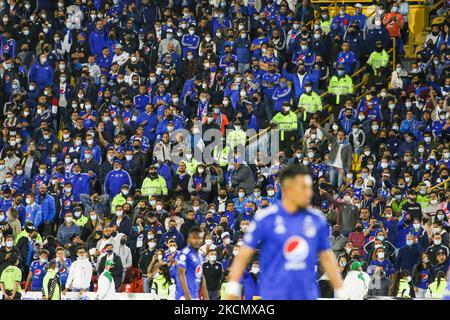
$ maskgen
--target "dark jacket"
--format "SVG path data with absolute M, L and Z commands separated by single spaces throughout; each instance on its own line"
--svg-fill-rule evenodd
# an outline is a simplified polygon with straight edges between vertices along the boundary
M 234 194 L 237 195 L 238 191 L 241 187 L 245 189 L 246 194 L 250 194 L 253 190 L 255 183 L 254 177 L 251 169 L 248 165 L 243 164 L 241 167 L 234 172 L 231 178 L 231 182 L 233 187 L 234 187 Z
M 421 254 L 425 251 L 420 245 L 415 243 L 411 246 L 405 246 L 399 249 L 396 257 L 395 266 L 397 270 L 408 270 L 412 272 L 414 266 L 419 262 Z
M 123 267 L 120 256 L 116 255 L 118 254 L 113 253 L 113 258 L 114 266 L 111 270 L 111 274 L 114 280 L 115 286 L 116 291 L 118 291 L 122 283 L 122 279 Z M 100 260 L 97 274 L 101 274 L 104 271 L 105 267 L 106 259 L 107 255 L 104 255 Z
M 221 263 L 217 262 L 213 262 L 215 263 L 205 262 L 203 265 L 203 273 L 205 277 L 207 289 L 209 291 L 216 291 L 220 289 L 223 273 L 223 269 Z

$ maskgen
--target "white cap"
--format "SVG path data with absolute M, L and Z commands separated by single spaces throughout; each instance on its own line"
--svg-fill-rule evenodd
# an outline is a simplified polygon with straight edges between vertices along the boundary
M 362 4 L 358 3 L 356 5 L 355 3 L 355 8 L 363 8 Z

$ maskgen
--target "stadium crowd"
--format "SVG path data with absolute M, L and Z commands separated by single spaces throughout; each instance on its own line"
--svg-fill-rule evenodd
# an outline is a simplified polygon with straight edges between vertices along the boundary
M 114 283 L 112 291 L 154 293 L 158 299 L 168 299 L 177 277 L 177 261 L 191 227 L 200 226 L 203 231 L 203 270 L 210 299 L 223 299 L 229 268 L 255 213 L 281 199 L 277 172 L 290 163 L 309 166 L 316 191 L 311 205 L 323 212 L 330 225 L 330 241 L 346 283 L 363 279 L 365 296 L 443 297 L 449 260 L 450 182 L 450 114 L 448 105 L 450 86 L 448 46 L 450 37 L 448 16 L 441 25 L 433 25 L 416 59 L 408 63 L 401 59 L 408 36 L 408 1 L 377 1 L 374 15 L 364 16 L 362 4 L 356 4 L 351 15 L 345 4 L 339 5 L 337 13 L 312 5 L 309 0 L 56 0 L 0 0 L 0 96 L 2 105 L 0 143 L 0 286 L 4 299 L 19 299 L 25 291 L 42 291 L 44 299 L 58 299 L 67 292 L 96 291 L 100 283 Z M 279 150 L 267 164 L 258 157 L 250 162 L 240 148 L 249 145 L 246 130 L 279 129 Z M 255 257 L 242 279 L 244 300 L 258 298 L 259 261 Z M 210 128 L 220 132 L 220 146 L 213 149 L 214 164 L 198 157 L 212 142 L 205 135 Z M 318 267 L 317 276 L 323 297 L 333 297 L 326 277 Z M 185 129 L 191 135 L 183 136 L 180 129 Z

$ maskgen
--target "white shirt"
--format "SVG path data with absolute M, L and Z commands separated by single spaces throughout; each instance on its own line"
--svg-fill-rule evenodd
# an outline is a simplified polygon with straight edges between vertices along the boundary
M 119 55 L 115 54 L 112 61 L 113 64 L 117 62 L 118 65 L 121 66 L 126 63 L 129 57 L 129 53 L 125 51 L 123 51 L 122 54 Z
M 342 151 L 343 144 L 338 144 L 338 149 L 335 160 L 333 163 L 333 165 L 334 167 L 342 169 L 343 167 L 343 165 L 341 155 L 341 149 Z
M 66 288 L 70 288 L 85 289 L 85 290 L 89 289 L 90 284 L 92 276 L 92 265 L 87 258 L 79 260 L 79 258 L 75 261 L 74 261 L 70 268 L 68 277 L 66 285 Z

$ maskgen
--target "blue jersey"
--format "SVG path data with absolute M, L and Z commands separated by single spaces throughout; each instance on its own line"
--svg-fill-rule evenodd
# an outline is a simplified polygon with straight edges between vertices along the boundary
M 65 258 L 63 262 L 62 263 L 59 259 L 57 260 L 58 266 L 58 275 L 60 278 L 61 284 L 65 285 L 67 281 L 70 268 L 72 264 L 72 262 L 69 258 Z
M 303 209 L 294 214 L 287 213 L 280 203 L 268 207 L 257 212 L 249 226 L 248 231 L 244 237 L 244 243 L 252 248 L 260 250 L 260 278 L 261 298 L 269 300 L 314 300 L 319 298 L 319 290 L 316 280 L 316 274 L 315 269 L 319 253 L 330 249 L 328 238 L 329 225 L 322 213 L 313 209 Z
M 43 283 L 43 279 L 47 271 L 47 270 L 48 262 L 41 264 L 39 260 L 37 260 L 32 262 L 29 269 L 32 274 L 31 290 L 34 291 L 40 291 L 42 288 Z
M 177 269 L 181 267 L 186 269 L 186 273 L 185 271 L 187 285 L 192 299 L 199 299 L 199 294 L 201 286 L 202 276 L 203 272 L 202 270 L 203 258 L 199 252 L 191 247 L 187 246 L 182 250 L 179 258 L 177 262 Z M 176 279 L 176 289 L 175 300 L 183 300 L 184 294 L 181 285 L 180 280 L 177 272 Z

